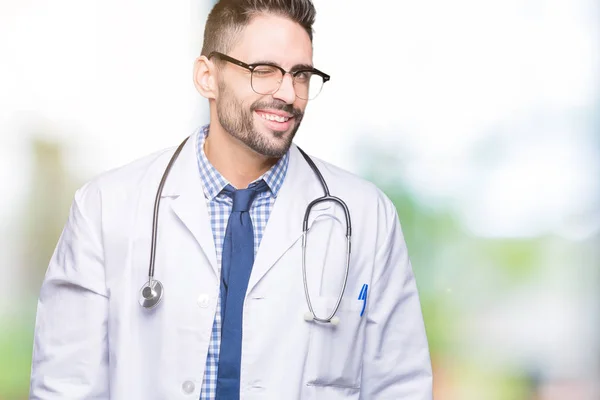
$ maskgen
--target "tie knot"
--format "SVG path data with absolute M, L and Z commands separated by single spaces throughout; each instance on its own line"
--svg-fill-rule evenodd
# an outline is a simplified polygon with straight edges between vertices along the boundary
M 257 194 L 266 191 L 269 187 L 263 179 L 247 189 L 241 189 L 235 190 L 231 185 L 227 185 L 224 189 L 224 192 L 233 199 L 233 205 L 232 212 L 248 212 L 253 201 Z

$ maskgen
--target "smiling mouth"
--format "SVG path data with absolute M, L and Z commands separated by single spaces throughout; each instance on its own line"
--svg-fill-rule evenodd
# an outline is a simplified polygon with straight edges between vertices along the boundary
M 288 121 L 294 117 L 290 116 L 286 116 L 269 113 L 261 111 L 257 111 L 257 114 L 262 118 L 268 121 L 278 122 L 280 123 L 284 123 Z

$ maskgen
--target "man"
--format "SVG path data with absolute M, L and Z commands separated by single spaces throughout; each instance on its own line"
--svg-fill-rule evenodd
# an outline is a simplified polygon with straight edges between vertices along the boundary
M 417 290 L 395 208 L 386 196 L 371 184 L 322 161 L 313 160 L 332 194 L 346 201 L 352 228 L 350 261 L 347 275 L 346 216 L 342 204 L 332 201 L 316 202 L 308 216 L 306 237 L 302 234 L 306 207 L 325 192 L 317 173 L 292 142 L 307 106 L 330 77 L 312 66 L 312 32 L 315 10 L 310 0 L 221 0 L 208 16 L 202 53 L 195 63 L 194 81 L 199 93 L 210 101 L 210 123 L 193 134 L 177 154 L 159 192 L 160 206 L 155 214 L 155 196 L 165 169 L 175 154 L 171 148 L 95 178 L 76 193 L 70 215 L 47 271 L 38 306 L 31 384 L 31 399 L 400 399 L 423 400 L 432 398 L 430 361 Z M 148 273 L 150 258 L 156 270 Z M 154 226 L 157 237 L 153 247 Z

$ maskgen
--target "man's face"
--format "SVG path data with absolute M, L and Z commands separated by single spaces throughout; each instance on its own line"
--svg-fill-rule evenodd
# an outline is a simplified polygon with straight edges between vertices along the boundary
M 252 88 L 250 71 L 230 63 L 224 63 L 219 74 L 219 91 L 216 101 L 218 120 L 225 131 L 259 154 L 269 157 L 281 157 L 287 152 L 300 125 L 308 101 L 297 98 L 292 77 L 287 73 L 276 93 L 264 95 L 255 93 Z M 266 62 L 276 64 L 289 71 L 296 65 L 312 65 L 312 44 L 306 31 L 298 24 L 288 19 L 270 15 L 255 17 L 245 29 L 236 45 L 228 55 L 249 64 Z

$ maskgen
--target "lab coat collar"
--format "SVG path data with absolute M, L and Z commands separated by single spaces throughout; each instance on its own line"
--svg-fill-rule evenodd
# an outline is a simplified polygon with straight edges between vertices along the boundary
M 292 145 L 289 152 L 289 163 L 286 177 L 275 201 L 256 256 L 248 287 L 248 293 L 258 283 L 273 266 L 294 244 L 302 236 L 302 223 L 306 208 L 311 201 L 323 195 L 323 191 L 316 176 L 295 145 Z M 199 243 L 206 258 L 215 272 L 215 276 L 219 277 L 213 234 L 196 158 L 197 134 L 193 134 L 185 145 L 166 182 L 161 198 L 174 197 L 170 207 Z M 326 202 L 313 206 L 313 212 L 322 211 L 331 208 L 331 204 Z
M 218 276 L 218 268 L 213 235 L 201 178 L 197 163 L 196 150 L 198 136 L 197 132 L 191 135 L 181 152 L 178 159 L 174 164 L 163 189 L 162 198 L 172 197 L 171 207 L 176 215 L 191 233 L 200 245 L 206 259 L 211 266 L 216 276 Z

